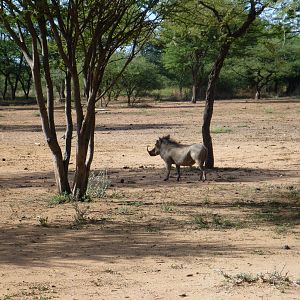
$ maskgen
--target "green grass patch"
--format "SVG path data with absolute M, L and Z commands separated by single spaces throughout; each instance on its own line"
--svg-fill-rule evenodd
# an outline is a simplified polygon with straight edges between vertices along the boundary
M 122 215 L 127 215 L 131 214 L 131 210 L 130 209 L 127 205 L 122 205 L 124 206 L 118 207 L 117 212 L 117 214 Z
M 169 212 L 174 212 L 176 210 L 176 206 L 175 203 L 171 202 L 165 202 L 161 204 L 161 210 L 164 212 L 171 213 Z
M 40 216 L 38 218 L 39 224 L 40 226 L 45 227 L 49 227 L 48 221 L 48 217 L 44 217 Z
M 58 194 L 52 197 L 49 202 L 49 205 L 56 205 L 65 203 L 69 203 L 69 202 L 73 201 L 73 196 L 71 194 L 65 193 L 61 193 L 63 194 Z
M 199 229 L 212 229 L 217 230 L 224 229 L 239 228 L 243 227 L 243 224 L 241 220 L 236 221 L 226 218 L 223 216 L 216 214 L 208 214 L 204 215 L 202 214 L 198 214 L 193 216 L 193 222 L 197 227 Z
M 266 108 L 264 109 L 265 113 L 270 114 L 274 113 L 274 112 L 273 108 Z
M 214 127 L 212 128 L 211 129 L 211 133 L 217 134 L 228 133 L 232 132 L 232 130 L 230 128 L 226 127 Z

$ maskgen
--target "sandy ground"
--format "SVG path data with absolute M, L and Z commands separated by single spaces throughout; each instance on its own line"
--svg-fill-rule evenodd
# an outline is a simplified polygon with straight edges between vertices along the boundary
M 216 169 L 208 171 L 207 182 L 199 182 L 199 172 L 193 168 L 184 168 L 181 182 L 176 182 L 175 169 L 168 183 L 162 180 L 165 172 L 163 161 L 158 157 L 150 157 L 145 150 L 147 145 L 153 146 L 157 137 L 169 134 L 182 143 L 200 142 L 203 103 L 193 105 L 189 103 L 157 103 L 134 108 L 114 106 L 97 112 L 96 145 L 93 167 L 95 171 L 106 170 L 111 184 L 107 191 L 106 197 L 77 205 L 70 203 L 55 205 L 50 202 L 56 194 L 51 155 L 44 140 L 36 107 L 0 107 L 0 290 L 0 299 L 257 299 L 300 299 L 300 99 L 294 99 L 260 101 L 216 101 L 212 126 Z M 64 114 L 59 107 L 56 112 L 59 136 L 63 135 Z M 76 222 L 76 211 L 84 213 L 82 220 Z

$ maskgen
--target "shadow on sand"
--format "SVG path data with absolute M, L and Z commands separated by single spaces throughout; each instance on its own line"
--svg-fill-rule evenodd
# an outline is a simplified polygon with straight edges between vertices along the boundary
M 257 250 L 256 246 L 250 249 L 247 245 L 238 247 L 221 239 L 215 232 L 210 240 L 195 241 L 168 234 L 172 230 L 181 233 L 186 223 L 168 221 L 164 218 L 160 219 L 154 217 L 149 220 L 132 223 L 121 219 L 101 219 L 82 228 L 73 228 L 69 226 L 59 224 L 48 227 L 22 224 L 14 225 L 0 224 L 0 264 L 12 264 L 22 266 L 53 266 L 64 263 L 69 264 L 69 260 L 88 260 L 113 262 L 122 259 L 142 259 L 150 256 L 155 257 L 176 257 L 189 256 L 210 258 L 218 256 L 233 257 L 243 256 L 247 252 Z M 161 180 L 163 169 L 135 168 L 133 169 L 114 169 L 109 171 L 111 183 L 115 187 L 122 187 L 122 189 L 138 187 L 145 189 L 144 193 L 151 193 L 152 187 L 164 186 L 171 188 L 180 185 L 187 186 L 192 183 L 198 183 L 197 179 L 199 174 L 194 170 L 184 169 L 183 178 L 178 184 L 173 176 L 168 183 Z M 235 181 L 242 182 L 250 182 L 267 180 L 281 176 L 289 177 L 295 176 L 296 171 L 240 168 L 224 168 L 210 171 L 208 184 L 199 182 L 201 189 L 204 184 L 210 185 Z M 9 187 L 16 188 L 53 185 L 54 179 L 52 173 L 31 173 L 27 175 L 17 174 L 12 177 L 7 178 L 3 174 L 0 178 L 0 190 Z M 285 210 L 287 218 L 274 220 L 273 226 L 277 222 L 300 222 L 299 212 L 300 204 L 298 200 L 293 202 L 277 205 L 272 202 L 261 203 L 257 202 L 239 202 L 239 207 L 261 212 L 273 209 L 275 204 L 277 211 Z M 210 203 L 207 207 L 216 208 L 219 213 L 223 209 L 237 208 L 237 203 Z M 187 203 L 178 206 L 188 206 L 195 210 L 204 204 L 202 203 Z

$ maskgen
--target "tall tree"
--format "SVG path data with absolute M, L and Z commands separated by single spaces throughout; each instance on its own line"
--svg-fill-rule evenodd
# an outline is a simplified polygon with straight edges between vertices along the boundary
M 119 83 L 121 87 L 126 94 L 127 98 L 127 105 L 130 106 L 134 104 L 138 97 L 144 96 L 148 92 L 158 89 L 162 88 L 162 84 L 163 80 L 161 75 L 159 74 L 158 69 L 156 65 L 148 61 L 142 56 L 137 56 L 131 63 L 121 76 Z
M 208 157 L 206 163 L 207 168 L 214 168 L 214 157 L 212 139 L 210 133 L 210 126 L 213 114 L 213 109 L 215 98 L 216 87 L 222 67 L 232 45 L 235 41 L 237 39 L 244 35 L 255 20 L 262 12 L 266 6 L 262 1 L 248 0 L 250 1 L 209 1 L 211 0 L 203 1 L 198 0 L 198 4 L 203 8 L 203 12 L 210 21 L 219 30 L 219 41 L 218 52 L 210 71 L 208 79 L 208 84 L 206 92 L 205 105 L 203 116 L 202 134 L 203 138 L 203 142 L 208 149 Z
M 159 15 L 157 11 L 159 0 L 140 1 L 126 0 L 119 1 L 101 0 L 71 0 L 67 1 L 51 0 L 1 0 L 0 23 L 22 51 L 26 60 L 30 66 L 34 83 L 37 102 L 41 117 L 43 132 L 53 157 L 56 182 L 60 193 L 71 193 L 80 199 L 85 196 L 94 151 L 95 105 L 98 98 L 98 93 L 107 64 L 114 53 L 125 47 L 128 52 L 128 60 L 118 77 L 137 52 L 139 48 L 149 37 L 158 23 Z M 66 97 L 65 106 L 66 126 L 64 150 L 60 147 L 57 137 L 54 108 L 54 92 L 53 75 L 49 58 L 49 44 L 55 41 L 58 53 L 67 71 L 66 78 Z M 70 163 L 73 126 L 71 97 L 74 101 L 76 116 L 76 157 L 74 181 L 72 187 L 69 180 L 69 161 Z M 24 30 L 29 31 L 31 48 L 24 41 Z M 84 85 L 82 88 L 80 77 L 82 73 Z M 86 109 L 82 107 L 86 102 Z M 45 81 L 45 89 L 42 88 Z M 166 0 L 161 3 L 166 4 Z
M 163 58 L 164 63 L 166 67 L 174 76 L 178 83 L 181 89 L 186 82 L 186 78 L 189 78 L 192 93 L 191 102 L 195 103 L 200 98 L 200 90 L 205 78 L 204 73 L 204 69 L 211 51 L 214 51 L 216 33 L 213 27 L 208 25 L 204 27 L 202 22 L 202 8 L 198 5 L 197 1 L 191 0 L 180 1 L 173 15 L 165 21 L 161 35 L 165 43 L 165 48 Z

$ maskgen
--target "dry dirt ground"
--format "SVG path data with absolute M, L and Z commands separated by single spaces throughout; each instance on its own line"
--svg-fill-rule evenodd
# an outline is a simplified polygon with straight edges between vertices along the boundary
M 54 205 L 56 191 L 50 153 L 44 140 L 36 107 L 0 107 L 0 299 L 257 299 L 300 299 L 300 99 L 286 99 L 282 100 L 248 101 L 216 101 L 212 126 L 216 169 L 209 171 L 206 182 L 200 182 L 198 170 L 189 168 L 183 170 L 182 180 L 177 184 L 174 169 L 168 182 L 163 181 L 164 165 L 160 157 L 149 157 L 145 146 L 154 144 L 157 137 L 167 134 L 184 143 L 200 142 L 203 103 L 193 105 L 189 103 L 157 103 L 134 108 L 114 106 L 97 112 L 96 145 L 93 167 L 95 171 L 106 170 L 111 183 L 105 198 L 97 198 L 88 203 Z M 56 113 L 59 137 L 63 135 L 64 112 L 58 106 Z

